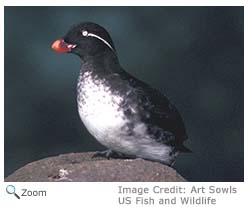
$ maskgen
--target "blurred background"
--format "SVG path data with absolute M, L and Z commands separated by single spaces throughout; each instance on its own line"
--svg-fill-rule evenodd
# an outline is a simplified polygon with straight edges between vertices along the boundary
M 77 111 L 76 98 L 76 84 L 80 66 L 80 59 L 73 55 L 60 55 L 50 49 L 52 42 L 65 34 L 71 25 L 84 21 L 91 21 L 99 24 L 106 28 L 111 35 L 118 53 L 120 62 L 124 69 L 133 75 L 155 87 L 168 96 L 178 109 L 184 119 L 189 138 L 186 144 L 194 153 L 179 156 L 175 165 L 176 170 L 190 181 L 244 181 L 244 107 L 243 103 L 244 85 L 244 54 L 243 7 L 5 7 L 5 46 L 5 98 L 5 177 L 26 164 L 33 161 L 60 154 L 74 152 L 94 151 L 104 149 L 87 131 L 81 122 Z

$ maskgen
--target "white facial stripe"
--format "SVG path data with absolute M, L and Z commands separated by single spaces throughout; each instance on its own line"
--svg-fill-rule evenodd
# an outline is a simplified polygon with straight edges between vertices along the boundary
M 82 30 L 82 35 L 86 37 L 90 36 L 93 37 L 94 37 L 100 40 L 105 44 L 112 50 L 114 51 L 114 50 L 110 44 L 105 40 L 99 36 L 95 34 L 91 33 L 87 33 L 89 32 L 85 30 L 83 32 Z

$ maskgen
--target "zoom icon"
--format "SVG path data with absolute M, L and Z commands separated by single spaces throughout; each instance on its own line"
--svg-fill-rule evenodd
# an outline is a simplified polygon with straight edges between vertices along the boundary
M 6 188 L 6 192 L 9 194 L 13 194 L 16 198 L 20 199 L 20 196 L 16 194 L 15 190 L 15 186 L 11 185 L 8 185 Z

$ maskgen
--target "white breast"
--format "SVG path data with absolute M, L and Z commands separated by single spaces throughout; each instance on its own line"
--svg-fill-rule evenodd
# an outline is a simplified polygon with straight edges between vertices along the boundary
M 116 137 L 118 137 L 121 132 L 121 128 L 125 125 L 126 121 L 125 117 L 122 111 L 120 110 L 119 105 L 123 100 L 123 98 L 117 95 L 112 94 L 110 88 L 104 84 L 104 80 L 100 80 L 94 79 L 89 73 L 85 73 L 82 77 L 79 78 L 78 87 L 78 109 L 80 117 L 86 127 L 93 136 L 100 142 L 106 146 L 112 145 L 111 141 L 112 142 L 117 142 Z

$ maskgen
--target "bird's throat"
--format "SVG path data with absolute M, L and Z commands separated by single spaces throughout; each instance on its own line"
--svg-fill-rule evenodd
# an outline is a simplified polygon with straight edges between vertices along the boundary
M 112 52 L 110 53 L 111 52 L 107 53 L 99 54 L 93 56 L 89 55 L 87 56 L 81 57 L 81 72 L 88 71 L 99 74 L 103 73 L 107 75 L 107 74 L 116 73 L 120 72 L 122 69 L 120 65 L 116 54 Z

